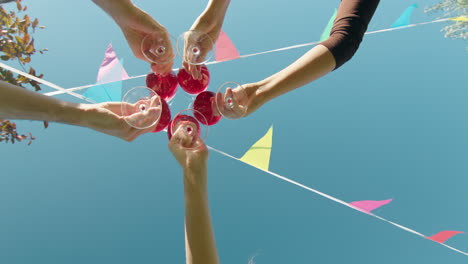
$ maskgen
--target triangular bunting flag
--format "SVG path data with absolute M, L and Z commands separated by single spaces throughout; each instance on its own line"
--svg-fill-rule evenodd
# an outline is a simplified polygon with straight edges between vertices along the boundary
M 99 69 L 97 79 L 97 83 L 103 83 L 116 81 L 128 79 L 129 77 L 126 71 L 123 66 L 123 62 L 121 63 L 117 57 L 116 53 L 113 49 L 112 44 L 110 44 L 106 50 L 104 59 Z
M 226 33 L 222 30 L 221 30 L 220 34 L 216 42 L 215 47 L 215 60 L 218 61 L 224 61 L 236 59 L 240 57 L 240 55 L 238 51 Z
M 271 126 L 265 135 L 260 139 L 244 154 L 240 160 L 255 167 L 268 171 L 269 167 L 270 156 L 272 147 L 273 126 Z
M 429 239 L 439 243 L 443 243 L 449 239 L 457 234 L 460 234 L 464 232 L 456 231 L 443 231 L 430 237 L 427 237 L 427 239 Z
M 378 208 L 391 202 L 393 200 L 391 199 L 387 199 L 389 200 L 375 201 L 371 200 L 359 201 L 352 202 L 349 204 L 355 207 L 364 212 L 369 213 L 373 210 L 377 209 Z
M 88 98 L 91 99 L 96 102 L 107 102 L 111 101 L 120 102 L 122 99 L 122 83 L 120 80 L 119 82 L 115 82 L 103 84 L 98 84 L 92 87 L 88 88 L 86 92 L 83 95 Z
M 129 77 L 126 71 L 123 66 L 123 58 L 120 62 L 113 48 L 111 43 L 106 50 L 104 59 L 99 69 L 97 79 L 97 83 L 95 86 L 88 88 L 84 95 L 85 96 L 90 99 L 97 102 L 121 101 L 122 91 L 122 80 L 128 79 Z
M 399 27 L 406 26 L 410 24 L 410 19 L 414 9 L 418 7 L 418 5 L 416 4 L 412 4 L 414 5 L 409 6 L 401 15 L 392 25 L 391 27 L 394 28 Z
M 468 17 L 461 16 L 459 17 L 450 18 L 450 20 L 458 21 L 467 22 L 468 22 Z

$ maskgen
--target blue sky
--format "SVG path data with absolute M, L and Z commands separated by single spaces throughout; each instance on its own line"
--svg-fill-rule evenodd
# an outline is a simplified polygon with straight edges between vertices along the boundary
M 252 115 L 242 120 L 224 120 L 210 129 L 207 144 L 239 157 L 274 124 L 274 133 L 270 170 L 347 201 L 395 199 L 392 203 L 375 211 L 379 215 L 428 235 L 444 230 L 468 231 L 468 220 L 466 187 L 468 183 L 468 115 L 466 83 L 467 65 L 466 41 L 445 39 L 440 31 L 444 24 L 434 24 L 367 36 L 353 59 L 340 69 L 322 79 L 274 100 Z M 18 125 L 22 131 L 31 131 L 38 139 L 32 144 L 1 145 L 2 169 L 0 181 L 0 262 L 12 264 L 99 263 L 181 263 L 185 262 L 183 223 L 183 195 L 181 171 L 167 149 L 166 134 L 149 134 L 129 143 L 83 128 L 54 124 L 44 130 L 40 122 L 20 121 Z M 210 202 L 221 263 L 247 263 L 250 256 L 257 255 L 255 263 L 466 263 L 466 257 L 458 253 L 284 182 L 247 165 L 212 152 L 209 160 Z M 30 15 L 47 27 L 35 34 L 37 48 L 49 48 L 48 54 L 33 57 L 33 66 L 50 81 L 66 88 L 93 83 L 108 43 L 112 43 L 119 57 L 124 58 L 128 75 L 139 75 L 148 72 L 148 65 L 133 57 L 119 29 L 110 18 L 90 1 L 26 1 Z M 242 55 L 317 40 L 339 1 L 310 1 L 294 0 L 281 2 L 233 0 L 223 27 Z M 245 83 L 260 80 L 288 65 L 308 49 L 303 48 L 212 65 L 210 91 L 226 81 Z M 205 6 L 205 1 L 134 1 L 161 22 L 175 36 L 187 30 Z M 382 1 L 369 28 L 373 30 L 388 28 L 408 6 L 418 3 L 411 22 L 431 21 L 436 17 L 424 14 L 423 9 L 434 1 Z M 468 236 L 460 234 L 446 243 L 468 251 Z M 187 97 L 180 91 L 174 100 L 174 112 L 188 105 Z M 144 85 L 144 78 L 123 83 L 126 88 Z M 66 95 L 58 98 L 78 101 Z

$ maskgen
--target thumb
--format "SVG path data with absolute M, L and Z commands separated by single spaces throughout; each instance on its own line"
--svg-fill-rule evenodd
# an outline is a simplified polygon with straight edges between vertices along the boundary
M 172 136 L 171 140 L 170 141 L 170 145 L 177 148 L 186 148 L 190 146 L 193 139 L 193 136 L 189 135 L 186 131 L 186 125 L 188 124 L 181 124 L 177 126 L 176 130 Z

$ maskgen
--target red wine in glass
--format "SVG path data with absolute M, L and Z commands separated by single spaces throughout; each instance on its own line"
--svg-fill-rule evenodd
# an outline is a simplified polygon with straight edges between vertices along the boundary
M 196 111 L 194 114 L 195 118 L 200 122 L 205 125 L 211 126 L 217 123 L 221 120 L 222 116 L 216 109 L 215 100 L 215 93 L 210 91 L 205 91 L 199 94 L 198 94 L 194 101 L 193 107 Z
M 175 95 L 177 91 L 178 81 L 177 75 L 173 72 L 172 72 L 164 76 L 160 74 L 151 73 L 147 75 L 146 80 L 146 86 L 155 91 L 163 100 L 170 101 Z
M 170 109 L 166 101 L 162 99 L 161 101 L 162 105 L 161 103 L 162 108 L 161 115 L 157 124 L 155 128 L 152 132 L 154 133 L 159 132 L 166 128 L 169 124 L 171 120 L 171 114 Z
M 178 77 L 178 82 L 182 89 L 188 93 L 191 94 L 198 94 L 206 90 L 208 86 L 210 79 L 210 74 L 207 67 L 204 65 L 200 65 L 202 66 L 195 66 L 198 67 L 202 67 L 200 68 L 202 76 L 201 80 L 194 79 L 190 73 L 186 71 L 183 67 L 179 70 L 177 77 Z

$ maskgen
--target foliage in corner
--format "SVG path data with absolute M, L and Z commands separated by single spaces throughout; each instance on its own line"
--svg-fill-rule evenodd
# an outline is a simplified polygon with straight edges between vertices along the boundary
M 468 0 L 444 0 L 430 7 L 425 9 L 425 13 L 442 13 L 441 18 L 464 17 L 468 17 Z M 445 31 L 445 37 L 450 38 L 459 38 L 466 39 L 468 36 L 468 21 L 464 20 L 452 20 L 450 24 L 444 27 L 441 31 Z
M 31 56 L 38 51 L 42 54 L 48 49 L 36 50 L 34 43 L 34 39 L 31 34 L 38 28 L 44 28 L 43 26 L 39 26 L 39 22 L 38 18 L 32 19 L 25 13 L 27 6 L 23 6 L 19 0 L 0 0 L 0 3 L 14 2 L 17 5 L 10 11 L 6 10 L 3 5 L 0 5 L 0 59 L 4 61 L 14 61 L 18 62 L 24 71 L 39 78 L 43 78 L 42 74 L 38 75 L 33 67 L 28 65 L 31 61 Z M 6 120 L 0 120 L 0 141 L 15 143 L 15 141 L 22 141 L 26 139 L 30 139 L 29 144 L 35 139 L 29 132 L 29 136 L 18 134 L 16 130 L 16 124 Z M 0 80 L 25 88 L 28 84 L 36 91 L 41 90 L 39 83 L 36 82 L 20 75 L 16 75 L 7 70 L 0 68 Z M 44 125 L 47 125 L 45 121 Z

